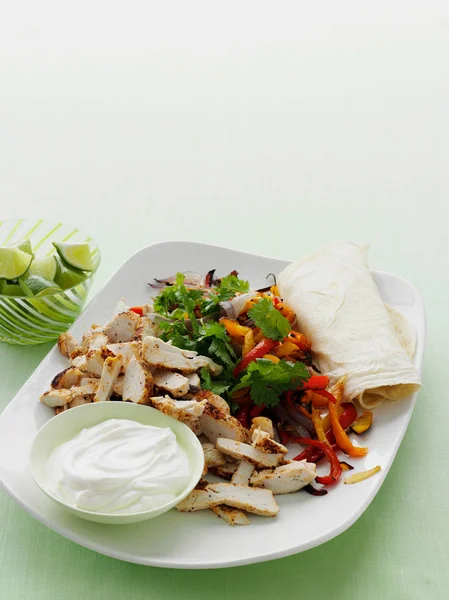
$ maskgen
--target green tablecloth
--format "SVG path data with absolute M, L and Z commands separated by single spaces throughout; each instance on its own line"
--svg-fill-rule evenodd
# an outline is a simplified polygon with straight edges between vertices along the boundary
M 371 244 L 371 267 L 395 272 L 411 280 L 423 295 L 428 317 L 428 337 L 422 390 L 408 430 L 387 480 L 368 510 L 346 533 L 316 549 L 274 562 L 219 571 L 170 571 L 122 563 L 93 553 L 49 531 L 0 493 L 0 599 L 15 600 L 131 598 L 137 599 L 268 598 L 432 600 L 449 598 L 448 430 L 447 405 L 449 262 L 448 210 L 449 90 L 449 8 L 446 2 L 310 3 L 167 3 L 77 3 L 76 7 L 44 0 L 38 3 L 12 3 L 0 24 L 0 178 L 1 218 L 37 216 L 70 222 L 92 233 L 103 250 L 103 262 L 96 280 L 96 289 L 136 249 L 159 240 L 196 240 L 287 259 L 294 258 L 330 240 L 345 239 Z M 49 347 L 20 348 L 0 344 L 0 409 L 4 408 L 48 351 Z

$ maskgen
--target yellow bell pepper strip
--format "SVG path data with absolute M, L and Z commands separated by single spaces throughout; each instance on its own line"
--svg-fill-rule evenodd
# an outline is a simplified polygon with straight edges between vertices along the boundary
M 297 346 L 291 342 L 287 340 L 286 339 L 279 347 L 276 351 L 276 355 L 280 358 L 290 355 L 297 351 Z
M 266 354 L 262 357 L 265 359 L 269 360 L 274 363 L 277 363 L 281 360 L 276 356 L 275 356 L 272 354 Z
M 271 286 L 270 290 L 274 297 L 279 297 L 279 290 L 277 285 L 276 284 L 272 286 Z
M 242 356 L 245 356 L 254 348 L 255 344 L 254 338 L 254 334 L 252 330 L 245 334 L 244 341 L 242 352 Z
M 355 407 L 352 403 L 346 402 L 339 405 L 337 404 L 336 406 L 339 417 L 339 421 L 343 429 L 346 430 L 354 422 L 357 417 L 357 411 Z M 328 414 L 322 418 L 323 423 L 323 427 L 325 431 L 327 436 L 328 436 L 332 433 L 331 428 L 331 424 L 330 415 Z
M 251 328 L 240 325 L 237 321 L 224 317 L 219 320 L 220 323 L 224 325 L 226 330 L 228 334 L 231 338 L 245 337 L 249 332 L 252 332 Z
M 362 414 L 352 423 L 351 428 L 356 434 L 361 434 L 367 431 L 371 427 L 372 423 L 372 412 L 368 410 L 364 410 Z
M 237 364 L 233 371 L 234 378 L 236 377 L 253 361 L 264 356 L 264 355 L 268 353 L 276 346 L 277 342 L 269 338 L 264 338 Z
M 345 461 L 340 461 L 340 464 L 343 470 L 345 471 L 349 470 L 353 470 L 354 468 L 354 467 Z
M 352 457 L 361 457 L 366 455 L 369 449 L 367 448 L 358 447 L 354 446 L 340 423 L 337 408 L 333 403 L 329 403 L 329 413 L 333 432 L 335 436 L 335 440 L 340 449 Z
M 378 466 L 366 471 L 356 473 L 345 478 L 343 482 L 345 484 L 352 484 L 357 483 L 366 479 L 372 476 L 377 473 L 381 470 L 381 466 Z
M 319 441 L 330 445 L 329 441 L 326 436 L 323 426 L 323 423 L 321 417 L 320 410 L 314 409 L 311 414 L 311 419 L 315 428 L 316 433 Z

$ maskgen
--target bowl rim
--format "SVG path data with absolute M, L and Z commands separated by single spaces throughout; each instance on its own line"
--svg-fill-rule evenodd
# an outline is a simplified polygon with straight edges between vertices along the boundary
M 45 494 L 64 508 L 74 514 L 78 513 L 82 515 L 115 520 L 146 516 L 150 517 L 156 511 L 158 516 L 173 508 L 187 496 L 196 486 L 202 475 L 205 460 L 201 444 L 194 432 L 185 424 L 151 406 L 135 404 L 128 402 L 111 402 L 92 403 L 75 407 L 52 417 L 39 429 L 34 438 L 29 452 L 29 467 L 34 481 Z M 108 513 L 83 509 L 77 507 L 67 503 L 61 498 L 55 495 L 40 482 L 33 467 L 34 463 L 35 447 L 39 439 L 49 427 L 54 427 L 55 420 L 62 418 L 69 419 L 68 414 L 73 414 L 77 411 L 89 409 L 88 407 L 101 405 L 105 406 L 122 405 L 129 407 L 133 407 L 130 412 L 144 408 L 157 412 L 170 423 L 170 421 L 178 424 L 175 426 L 186 431 L 190 446 L 195 449 L 195 453 L 198 463 L 191 461 L 191 472 L 189 481 L 181 492 L 174 499 L 159 506 L 141 511 L 114 513 Z M 117 417 L 111 416 L 104 418 L 101 422 L 114 418 L 120 418 L 139 421 L 130 417 Z M 172 426 L 167 425 L 173 431 Z M 198 476 L 195 476 L 195 468 Z M 83 426 L 78 433 L 82 432 Z M 93 425 L 85 425 L 88 427 Z
M 98 258 L 96 265 L 92 271 L 86 276 L 84 280 L 77 283 L 69 288 L 61 289 L 51 294 L 40 296 L 28 296 L 26 295 L 12 296 L 0 293 L 0 299 L 21 300 L 30 300 L 28 301 L 50 299 L 74 290 L 79 286 L 91 280 L 101 264 L 102 256 L 101 250 L 95 240 L 87 233 L 83 230 L 75 226 L 62 221 L 55 221 L 50 219 L 38 218 L 18 218 L 14 219 L 0 220 L 0 224 L 28 222 L 33 223 L 44 223 L 52 225 L 58 225 L 68 227 L 72 227 L 77 231 L 86 236 L 89 239 L 87 241 L 91 247 L 91 254 L 96 251 Z M 57 255 L 56 249 L 53 254 Z

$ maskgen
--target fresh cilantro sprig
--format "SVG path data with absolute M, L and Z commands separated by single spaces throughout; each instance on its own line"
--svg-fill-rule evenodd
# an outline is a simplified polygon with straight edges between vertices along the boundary
M 234 297 L 238 293 L 247 293 L 249 290 L 249 282 L 238 278 L 239 277 L 235 275 L 231 274 L 230 275 L 223 277 L 220 281 L 219 287 L 215 288 L 215 292 L 218 296 L 220 301 L 228 300 Z
M 259 405 L 263 404 L 268 407 L 273 407 L 278 404 L 282 393 L 289 390 L 297 389 L 301 383 L 309 379 L 309 372 L 305 364 L 300 362 L 294 363 L 284 360 L 280 360 L 278 364 L 266 359 L 257 359 L 249 364 L 243 376 L 238 384 L 231 389 L 231 395 L 236 391 L 248 387 L 250 388 L 250 395 L 255 404 Z
M 248 315 L 254 322 L 256 326 L 260 328 L 265 336 L 274 340 L 280 341 L 288 334 L 291 329 L 291 325 L 287 319 L 276 309 L 269 298 L 262 298 L 248 311 Z
M 231 382 L 228 380 L 220 379 L 216 379 L 212 380 L 209 370 L 205 366 L 200 371 L 202 383 L 202 388 L 210 391 L 215 394 L 220 395 L 224 394 L 229 388 L 231 386 Z

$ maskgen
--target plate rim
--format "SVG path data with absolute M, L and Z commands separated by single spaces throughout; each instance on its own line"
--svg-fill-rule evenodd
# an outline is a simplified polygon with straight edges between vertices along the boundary
M 389 466 L 382 469 L 383 477 L 380 486 L 373 489 L 363 504 L 341 525 L 330 532 L 325 532 L 317 536 L 308 542 L 289 547 L 283 550 L 271 551 L 256 556 L 224 561 L 188 563 L 178 562 L 174 563 L 154 556 L 149 562 L 143 557 L 120 552 L 109 546 L 105 546 L 62 526 L 36 511 L 34 507 L 23 501 L 2 478 L 0 473 L 0 489 L 10 496 L 17 504 L 35 519 L 59 535 L 88 549 L 112 558 L 133 564 L 165 568 L 170 568 L 191 570 L 225 568 L 248 565 L 282 558 L 300 553 L 309 550 L 335 538 L 344 532 L 355 523 L 368 508 L 382 486 L 396 457 L 397 452 L 402 442 L 411 419 L 419 392 L 413 394 L 407 415 L 392 451 L 393 457 Z M 287 262 L 286 260 L 206 243 L 180 240 L 154 242 L 141 248 L 131 255 L 116 269 L 88 302 L 79 317 L 67 331 L 71 331 L 75 327 L 78 320 L 88 310 L 92 303 L 116 275 L 120 271 L 126 267 L 131 260 L 150 249 L 162 246 L 171 246 L 179 244 L 213 249 L 226 252 L 234 252 L 254 258 Z M 412 290 L 417 304 L 417 309 L 422 317 L 422 343 L 420 351 L 415 357 L 415 364 L 421 377 L 423 366 L 423 360 L 426 341 L 426 315 L 422 297 L 414 284 L 402 276 L 384 270 L 369 270 L 375 276 L 392 278 L 400 281 Z M 57 344 L 54 345 L 44 357 L 33 372 L 8 403 L 0 415 L 0 421 L 9 410 L 14 401 Z

